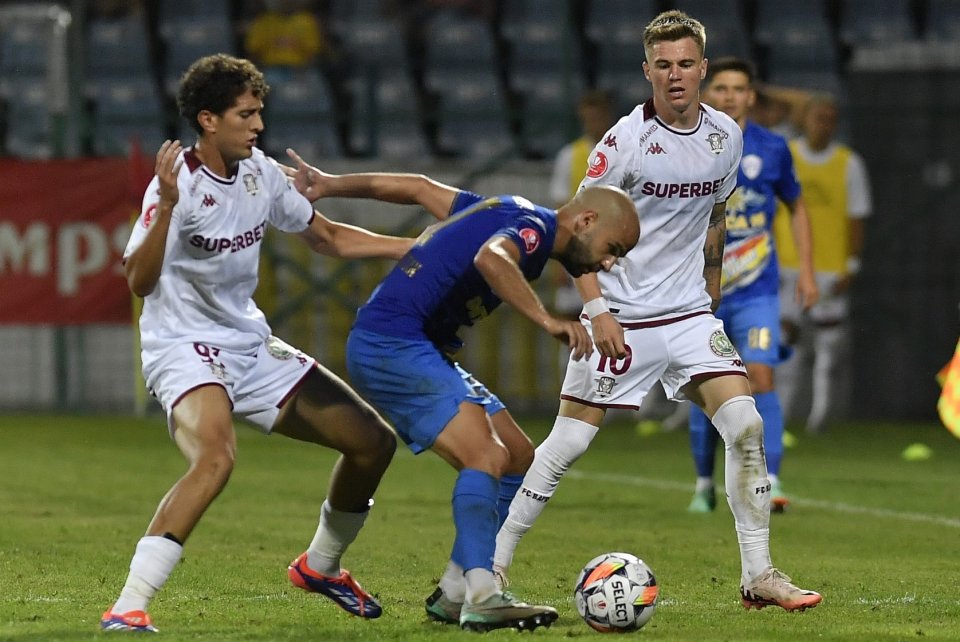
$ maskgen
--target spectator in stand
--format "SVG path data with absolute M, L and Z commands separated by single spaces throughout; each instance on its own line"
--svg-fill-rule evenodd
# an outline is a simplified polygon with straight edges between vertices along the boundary
M 335 36 L 320 17 L 315 0 L 264 0 L 264 10 L 251 19 L 244 38 L 245 55 L 256 63 L 269 83 L 278 84 L 315 69 L 323 73 L 329 87 L 336 114 L 337 125 L 341 146 L 346 153 L 351 154 L 349 125 L 352 102 L 343 81 L 347 77 L 346 60 Z

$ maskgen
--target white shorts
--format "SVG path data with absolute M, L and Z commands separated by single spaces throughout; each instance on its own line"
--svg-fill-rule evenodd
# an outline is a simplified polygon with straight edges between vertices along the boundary
M 623 322 L 628 356 L 619 360 L 608 359 L 595 350 L 590 360 L 569 361 L 561 392 L 561 398 L 597 408 L 639 409 L 644 398 L 656 381 L 660 379 L 667 398 L 678 401 L 686 399 L 680 389 L 692 380 L 702 380 L 725 375 L 747 375 L 742 360 L 724 331 L 722 322 L 707 311 L 676 319 L 637 323 Z M 593 333 L 589 322 L 584 321 L 587 331 Z
M 832 324 L 846 320 L 849 314 L 850 305 L 848 292 L 836 293 L 836 287 L 841 275 L 831 272 L 815 272 L 815 278 L 819 293 L 819 300 L 806 314 L 812 322 L 822 324 Z M 798 270 L 781 268 L 780 285 L 781 318 L 799 326 L 805 314 L 796 300 L 796 285 L 799 275 Z
M 205 343 L 176 343 L 159 353 L 144 354 L 144 375 L 148 391 L 158 399 L 167 415 L 171 436 L 176 428 L 173 419 L 173 408 L 188 393 L 205 385 L 216 384 L 224 388 L 233 406 L 232 413 L 259 427 L 265 434 L 270 432 L 282 406 L 316 364 L 315 360 L 277 338 L 270 335 L 256 350 L 249 353 L 230 351 Z

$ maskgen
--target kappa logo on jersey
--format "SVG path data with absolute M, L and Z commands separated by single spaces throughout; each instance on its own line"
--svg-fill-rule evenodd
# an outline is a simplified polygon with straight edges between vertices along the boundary
M 724 137 L 717 133 L 710 133 L 706 139 L 710 146 L 710 151 L 713 153 L 718 155 L 724 151 L 723 138 Z
M 652 142 L 650 144 L 645 152 L 646 155 L 653 154 L 665 154 L 667 153 L 663 147 L 657 142 Z
M 603 143 L 606 147 L 612 147 L 618 151 L 617 141 L 616 140 L 616 136 L 612 135 L 613 134 L 608 134 Z
M 603 176 L 607 172 L 608 166 L 608 162 L 606 157 L 601 151 L 595 151 L 590 160 L 587 172 L 587 176 L 591 178 L 598 178 Z
M 243 174 L 242 180 L 245 187 L 248 193 L 252 195 L 256 195 L 259 191 L 259 186 L 257 182 L 257 178 L 252 174 Z
M 151 204 L 144 213 L 142 219 L 142 224 L 144 228 L 149 228 L 152 223 L 154 219 L 157 207 L 157 204 Z
M 520 237 L 523 239 L 526 252 L 529 254 L 533 253 L 539 246 L 540 240 L 540 233 L 531 228 L 522 228 L 519 233 Z
M 217 202 L 213 196 L 209 194 L 205 194 L 203 198 L 201 203 L 201 207 L 210 207 L 216 205 Z

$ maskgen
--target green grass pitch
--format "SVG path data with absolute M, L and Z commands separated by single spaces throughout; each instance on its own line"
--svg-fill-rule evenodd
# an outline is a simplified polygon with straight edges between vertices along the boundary
M 519 595 L 529 601 L 554 605 L 561 613 L 556 625 L 523 636 L 541 639 L 597 637 L 574 612 L 571 587 L 582 565 L 599 553 L 621 549 L 639 555 L 653 568 L 661 588 L 659 607 L 650 623 L 633 637 L 652 640 L 850 640 L 960 640 L 960 500 L 960 443 L 936 424 L 847 423 L 818 438 L 799 434 L 799 445 L 787 451 L 781 478 L 795 501 L 786 514 L 771 517 L 773 560 L 800 585 L 822 591 L 824 603 L 810 612 L 744 611 L 738 600 L 739 561 L 731 514 L 725 504 L 707 516 L 686 514 L 694 474 L 685 432 L 640 436 L 627 420 L 605 425 L 589 452 L 574 467 L 538 523 L 521 544 L 510 576 Z M 312 536 L 334 455 L 329 451 L 240 428 L 238 463 L 230 483 L 190 538 L 182 561 L 150 609 L 163 640 L 432 640 L 461 638 L 470 634 L 426 620 L 423 605 L 445 564 L 453 538 L 449 499 L 455 472 L 430 453 L 414 458 L 402 447 L 383 482 L 367 525 L 343 562 L 384 603 L 384 617 L 371 622 L 350 617 L 322 598 L 293 589 L 285 577 L 286 564 L 304 549 Z M 185 468 L 159 417 L 147 418 L 5 415 L 0 426 L 0 640 L 103 640 L 97 620 L 121 588 L 132 552 L 158 501 Z M 904 462 L 899 453 L 913 441 L 929 444 L 934 457 L 921 462 Z M 551 418 L 522 421 L 537 443 L 546 435 Z M 493 639 L 517 636 L 512 630 L 486 634 Z

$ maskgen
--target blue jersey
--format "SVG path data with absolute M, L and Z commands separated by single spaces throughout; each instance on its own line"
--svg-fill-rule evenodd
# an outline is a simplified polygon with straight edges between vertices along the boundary
M 752 122 L 748 122 L 743 135 L 743 150 L 736 189 L 727 202 L 726 211 L 726 235 L 722 283 L 723 301 L 727 303 L 777 293 L 779 276 L 774 242 L 772 236 L 772 226 L 777 207 L 777 199 L 789 204 L 800 196 L 800 185 L 796 177 L 791 153 L 784 138 Z
M 494 236 L 503 236 L 513 241 L 520 250 L 519 266 L 527 281 L 535 280 L 542 272 L 553 248 L 556 235 L 556 212 L 536 205 L 519 196 L 502 196 L 487 198 L 461 190 L 451 208 L 451 217 L 428 228 L 374 291 L 368 301 L 358 312 L 354 327 L 387 336 L 428 340 L 443 350 L 451 353 L 463 345 L 456 333 L 463 326 L 468 326 L 491 313 L 501 302 L 474 265 L 474 258 L 481 247 Z

